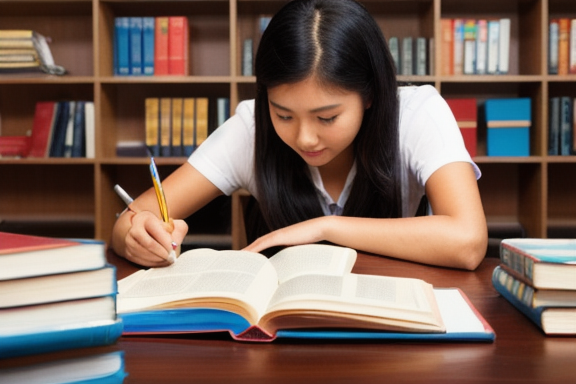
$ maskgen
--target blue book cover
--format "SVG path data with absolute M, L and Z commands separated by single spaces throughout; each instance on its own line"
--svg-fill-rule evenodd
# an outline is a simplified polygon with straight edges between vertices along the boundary
M 75 326 L 65 327 L 47 331 L 13 335 L 0 335 L 0 358 L 12 357 L 19 356 L 44 353 L 70 349 L 91 347 L 109 345 L 115 343 L 122 333 L 123 325 L 121 319 L 104 322 L 98 322 L 94 324 L 80 324 Z
M 66 101 L 59 101 L 57 105 L 56 117 L 54 121 L 54 126 L 52 131 L 52 135 L 50 147 L 50 157 L 63 157 L 65 152 L 65 146 L 67 126 L 69 117 L 69 110 L 70 104 Z
M 560 141 L 560 97 L 552 97 L 549 101 L 549 112 L 548 151 L 548 155 L 554 156 L 559 155 Z
M 143 75 L 143 21 L 141 17 L 129 17 L 130 24 L 130 28 L 129 32 L 130 40 L 130 75 Z
M 116 62 L 114 73 L 117 75 L 130 75 L 130 21 L 129 17 L 115 17 L 115 35 L 114 39 L 115 47 L 114 47 Z
M 142 17 L 143 23 L 142 49 L 143 71 L 143 75 L 154 75 L 155 36 L 155 17 Z
M 551 239 L 529 238 L 519 238 L 517 239 L 504 239 L 501 244 L 501 252 L 507 249 L 524 254 L 539 262 L 566 264 L 572 264 L 576 265 L 576 239 Z
M 74 120 L 73 131 L 73 142 L 71 152 L 71 157 L 84 157 L 86 152 L 85 151 L 85 116 L 84 111 L 85 101 L 77 101 L 75 104 Z
M 485 107 L 487 130 L 487 156 L 530 156 L 530 150 L 531 103 L 531 98 L 507 98 L 505 99 L 490 99 L 486 100 Z
M 563 156 L 567 156 L 572 155 L 573 131 L 573 103 L 571 97 L 560 97 L 560 138 L 559 143 L 560 145 L 559 154 Z

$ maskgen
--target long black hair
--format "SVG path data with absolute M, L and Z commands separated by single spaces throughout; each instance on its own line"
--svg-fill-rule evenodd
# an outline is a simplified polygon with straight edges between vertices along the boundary
M 304 160 L 277 136 L 270 117 L 267 89 L 279 85 L 299 82 L 313 76 L 322 84 L 357 92 L 370 107 L 365 111 L 361 127 L 354 141 L 354 154 L 358 171 L 342 215 L 361 217 L 401 217 L 398 132 L 398 105 L 396 75 L 393 61 L 379 26 L 365 8 L 354 0 L 294 0 L 285 5 L 271 20 L 261 39 L 255 62 L 255 73 L 257 80 L 257 93 L 255 103 L 255 168 L 260 208 L 269 231 L 319 216 L 323 214 Z

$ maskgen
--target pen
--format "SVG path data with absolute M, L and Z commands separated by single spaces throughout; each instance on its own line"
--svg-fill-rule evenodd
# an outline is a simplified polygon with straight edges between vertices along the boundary
M 127 206 L 129 206 L 133 201 L 133 199 L 120 185 L 116 184 L 114 187 L 114 190 Z

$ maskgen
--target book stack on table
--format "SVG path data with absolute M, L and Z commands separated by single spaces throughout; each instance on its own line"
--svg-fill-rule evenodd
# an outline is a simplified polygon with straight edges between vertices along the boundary
M 105 243 L 92 240 L 70 240 L 0 232 L 0 358 L 42 353 L 68 349 L 112 344 L 121 336 L 122 322 L 116 317 L 116 268 L 107 264 Z
M 513 305 L 540 327 L 545 334 L 552 335 L 576 335 L 576 239 L 524 239 L 506 239 L 502 241 L 500 248 L 500 265 L 494 269 L 492 281 L 497 291 Z

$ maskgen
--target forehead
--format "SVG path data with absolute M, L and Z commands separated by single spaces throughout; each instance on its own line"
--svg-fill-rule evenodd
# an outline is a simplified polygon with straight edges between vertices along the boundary
M 352 97 L 359 97 L 358 93 L 346 90 L 337 86 L 318 81 L 315 77 L 311 77 L 295 83 L 282 84 L 268 89 L 268 97 L 271 102 L 288 107 L 290 106 L 284 104 L 306 105 L 310 108 L 326 102 L 333 102 L 336 100 L 343 100 Z

